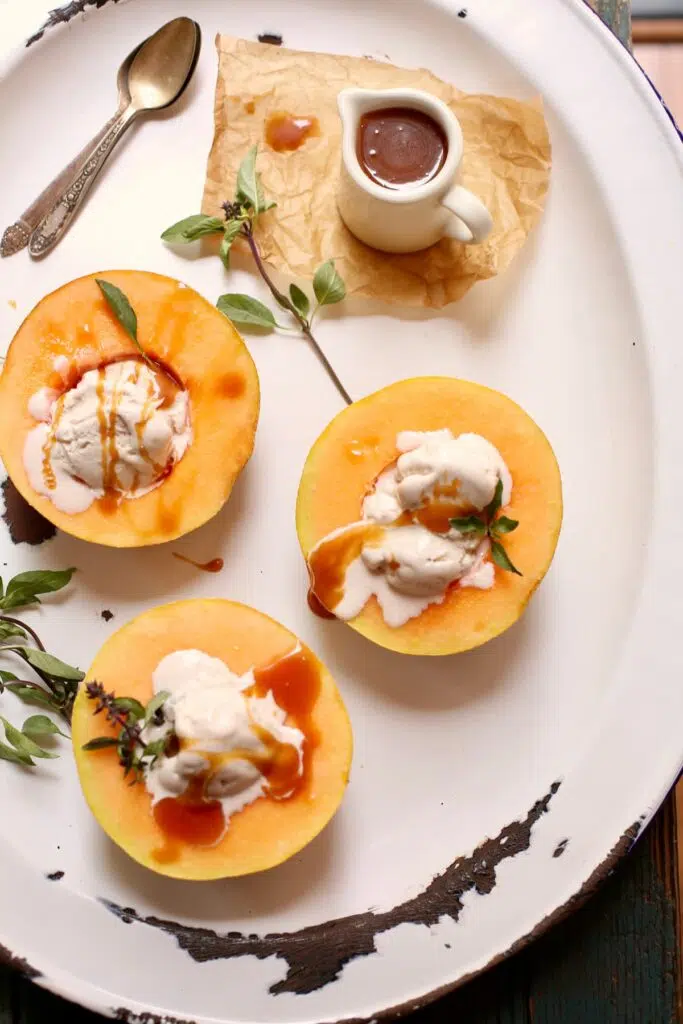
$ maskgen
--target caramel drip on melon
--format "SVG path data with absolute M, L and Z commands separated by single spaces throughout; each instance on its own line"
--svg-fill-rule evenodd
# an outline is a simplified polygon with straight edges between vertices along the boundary
M 51 461 L 52 451 L 56 438 L 56 433 L 63 410 L 63 395 L 55 403 L 52 421 L 49 430 L 42 448 L 42 469 L 43 477 L 46 487 L 51 490 L 55 489 L 56 485 L 56 478 Z
M 320 669 L 316 659 L 308 649 L 300 647 L 268 665 L 254 670 L 254 683 L 244 696 L 264 697 L 271 692 L 276 703 L 285 712 L 287 724 L 299 729 L 304 735 L 301 760 L 294 745 L 279 742 L 268 731 L 252 722 L 251 728 L 261 743 L 263 750 L 234 750 L 227 753 L 211 753 L 192 748 L 209 762 L 209 769 L 192 778 L 185 792 L 179 797 L 161 799 L 153 809 L 153 816 L 163 835 L 163 845 L 151 853 L 158 863 L 171 863 L 181 857 L 183 845 L 210 846 L 220 841 L 227 828 L 220 801 L 207 796 L 206 787 L 212 775 L 224 764 L 233 760 L 245 760 L 255 765 L 267 782 L 263 798 L 284 801 L 307 797 L 311 783 L 311 764 L 313 752 L 320 742 L 320 733 L 313 717 L 321 687 Z M 249 813 L 249 804 L 241 813 Z
M 346 574 L 351 563 L 361 555 L 363 548 L 378 544 L 381 540 L 385 531 L 384 527 L 371 522 L 359 522 L 343 532 L 320 543 L 309 555 L 308 564 L 310 579 L 310 591 L 328 612 L 333 612 L 344 596 Z M 309 605 L 315 611 L 315 603 L 309 599 Z

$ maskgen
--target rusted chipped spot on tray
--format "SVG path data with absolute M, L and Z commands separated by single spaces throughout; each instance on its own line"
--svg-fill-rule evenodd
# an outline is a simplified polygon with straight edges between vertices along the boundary
M 605 880 L 612 874 L 620 860 L 629 853 L 641 831 L 647 815 L 643 814 L 638 820 L 625 831 L 605 859 L 592 873 L 577 893 L 558 909 L 546 917 L 529 933 L 518 940 L 509 948 L 496 956 L 478 970 L 462 976 L 456 980 L 407 1003 L 392 1006 L 375 1013 L 369 1024 L 376 1024 L 380 1021 L 396 1018 L 424 1007 L 461 987 L 523 949 L 553 926 L 568 917 L 591 897 Z M 337 1024 L 368 1024 L 368 1018 L 347 1018 Z
M 12 969 L 17 971 L 27 978 L 34 980 L 42 976 L 41 972 L 32 966 L 25 958 L 15 955 L 6 947 L 0 944 L 0 963 Z
M 33 546 L 39 545 L 55 536 L 56 532 L 56 527 L 46 519 L 26 501 L 8 477 L 3 482 L 0 488 L 2 492 L 4 507 L 2 517 L 9 530 L 11 540 L 14 544 L 27 543 Z
M 113 1008 L 112 1015 L 115 1020 L 126 1022 L 126 1024 L 194 1024 L 196 1023 L 188 1019 L 165 1015 L 161 1016 L 150 1012 L 144 1012 L 140 1014 L 123 1008 Z
M 110 0 L 71 0 L 61 6 L 49 11 L 47 18 L 41 26 L 26 42 L 26 48 L 41 39 L 47 30 L 60 24 L 66 24 L 74 17 L 85 12 L 87 8 L 92 7 L 98 10 L 107 4 Z M 116 4 L 118 0 L 111 0 Z
M 560 784 L 556 781 L 544 796 L 535 803 L 523 820 L 514 822 L 502 829 L 494 838 L 485 840 L 470 856 L 459 857 L 415 897 L 386 912 L 376 913 L 369 911 L 325 922 L 288 933 L 270 933 L 262 936 L 237 932 L 218 933 L 209 928 L 185 925 L 154 916 L 143 917 L 130 907 L 122 908 L 106 899 L 101 902 L 122 921 L 143 923 L 161 930 L 174 937 L 182 949 L 198 962 L 252 955 L 261 960 L 274 956 L 287 962 L 286 977 L 270 986 L 270 994 L 293 993 L 301 995 L 320 989 L 337 979 L 345 965 L 355 959 L 376 952 L 375 937 L 407 922 L 430 927 L 446 916 L 457 922 L 463 907 L 463 896 L 471 890 L 485 896 L 496 886 L 496 868 L 503 861 L 530 848 L 532 828 L 546 811 Z

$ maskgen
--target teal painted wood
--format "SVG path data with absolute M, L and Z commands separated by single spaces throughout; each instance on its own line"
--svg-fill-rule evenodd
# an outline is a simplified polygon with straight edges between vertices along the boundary
M 626 45 L 630 45 L 631 33 L 631 0 L 590 0 L 591 3 L 605 21 Z

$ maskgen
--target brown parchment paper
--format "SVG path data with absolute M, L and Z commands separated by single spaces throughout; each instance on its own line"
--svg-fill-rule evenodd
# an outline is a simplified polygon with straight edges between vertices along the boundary
M 272 266 L 292 277 L 310 279 L 319 263 L 333 257 L 351 295 L 369 297 L 411 306 L 441 307 L 462 297 L 476 282 L 494 276 L 507 268 L 541 215 L 549 184 L 550 142 L 540 100 L 525 102 L 496 96 L 463 93 L 426 70 L 409 70 L 368 59 L 298 51 L 221 35 L 216 40 L 219 64 L 215 101 L 215 135 L 208 163 L 202 211 L 217 216 L 222 202 L 232 199 L 239 164 L 250 146 L 259 143 L 259 168 L 267 197 L 275 200 L 278 207 L 260 218 L 257 231 L 264 255 Z M 465 138 L 461 182 L 485 202 L 494 218 L 494 230 L 484 244 L 466 246 L 448 238 L 418 254 L 384 255 L 360 243 L 346 228 L 338 215 L 335 198 L 340 166 L 341 126 L 336 104 L 337 93 L 346 86 L 373 88 L 410 87 L 424 89 L 446 102 L 459 118 Z M 321 135 L 310 138 L 295 152 L 275 152 L 267 146 L 264 136 L 266 118 L 278 110 L 298 116 L 316 116 Z

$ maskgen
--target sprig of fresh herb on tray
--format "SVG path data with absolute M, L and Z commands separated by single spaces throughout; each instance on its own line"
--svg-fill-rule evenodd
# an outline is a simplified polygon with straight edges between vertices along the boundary
M 322 307 L 342 302 L 346 294 L 345 284 L 335 267 L 333 259 L 327 260 L 316 271 L 311 284 L 316 303 L 312 305 L 310 296 L 294 283 L 290 285 L 288 294 L 283 293 L 274 283 L 267 270 L 254 233 L 254 228 L 259 217 L 277 204 L 265 198 L 259 174 L 256 169 L 258 147 L 252 146 L 239 168 L 234 201 L 223 204 L 224 218 L 195 214 L 176 223 L 163 232 L 162 239 L 169 244 L 189 243 L 208 235 L 222 234 L 219 255 L 225 267 L 229 270 L 231 249 L 236 239 L 240 238 L 246 241 L 258 271 L 278 306 L 291 316 L 310 345 L 345 401 L 350 404 L 351 398 L 321 349 L 312 332 L 314 319 Z M 239 326 L 269 330 L 291 328 L 277 322 L 272 310 L 255 298 L 244 294 L 226 293 L 217 300 L 217 308 Z
M 519 522 L 504 516 L 498 516 L 502 503 L 503 483 L 499 477 L 495 490 L 493 499 L 483 511 L 482 515 L 471 515 L 467 517 L 450 519 L 450 525 L 461 533 L 466 534 L 473 534 L 483 538 L 489 537 L 491 545 L 491 556 L 494 563 L 504 570 L 522 576 L 521 572 L 514 566 L 503 545 L 500 538 L 512 532 L 517 529 Z
M 148 742 L 144 736 L 144 729 L 150 725 L 164 725 L 163 705 L 170 695 L 166 690 L 154 696 L 146 706 L 133 697 L 118 697 L 112 692 L 107 692 L 100 682 L 93 681 L 85 684 L 87 697 L 95 702 L 94 715 L 104 713 L 107 722 L 119 731 L 116 736 L 106 735 L 94 738 L 82 746 L 85 751 L 93 751 L 115 747 L 125 777 L 132 773 L 131 785 L 143 778 L 144 771 L 149 769 L 160 756 L 171 753 L 177 741 L 174 733 L 170 731 L 161 737 Z
M 11 671 L 0 669 L 0 693 L 7 690 L 26 703 L 37 704 L 58 714 L 69 724 L 79 681 L 84 677 L 81 671 L 48 653 L 36 631 L 20 618 L 5 613 L 40 603 L 40 595 L 57 592 L 68 584 L 75 570 L 71 568 L 64 570 L 34 570 L 21 573 L 11 579 L 5 588 L 0 578 L 0 654 L 13 654 L 24 662 L 33 671 L 40 681 L 19 677 Z M 37 741 L 43 737 L 64 735 L 46 715 L 34 715 L 27 719 L 20 730 L 0 716 L 3 725 L 6 743 L 0 742 L 0 759 L 28 766 L 34 766 L 34 758 L 51 758 L 58 755 L 46 749 Z

